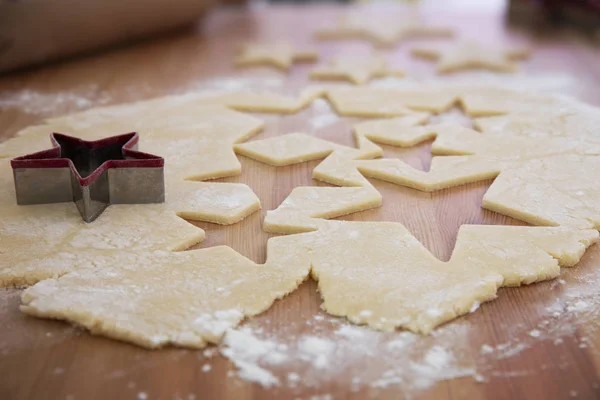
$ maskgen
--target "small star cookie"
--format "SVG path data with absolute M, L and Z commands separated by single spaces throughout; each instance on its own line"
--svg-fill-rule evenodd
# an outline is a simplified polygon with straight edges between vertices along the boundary
M 504 48 L 481 43 L 474 41 L 465 41 L 444 49 L 436 49 L 424 47 L 417 47 L 412 49 L 412 54 L 419 57 L 435 60 L 437 60 L 437 69 L 438 73 L 445 73 L 454 72 L 459 70 L 480 68 L 498 72 L 512 72 L 516 71 L 516 67 L 513 62 L 513 60 L 528 58 L 530 51 L 526 48 Z
M 295 50 L 291 44 L 285 43 L 273 43 L 269 44 L 248 44 L 243 46 L 235 61 L 236 66 L 240 67 L 266 65 L 275 67 L 279 69 L 287 71 L 291 67 L 294 62 L 315 62 L 318 58 L 318 53 L 310 51 L 301 51 Z
M 363 13 L 357 13 L 344 16 L 332 26 L 327 26 L 317 30 L 315 35 L 320 39 L 364 39 L 370 41 L 373 45 L 380 46 L 393 46 L 398 42 L 405 39 L 419 37 L 450 37 L 454 35 L 452 29 L 445 27 L 433 26 L 426 23 L 417 15 L 409 17 L 395 14 L 386 14 L 366 15 Z
M 344 55 L 335 58 L 330 61 L 328 65 L 317 67 L 311 71 L 310 76 L 312 79 L 333 80 L 344 79 L 358 85 L 366 83 L 373 78 L 389 76 L 397 76 L 401 77 L 405 75 L 403 71 L 390 69 L 385 59 L 381 57 L 365 57 L 361 58 Z

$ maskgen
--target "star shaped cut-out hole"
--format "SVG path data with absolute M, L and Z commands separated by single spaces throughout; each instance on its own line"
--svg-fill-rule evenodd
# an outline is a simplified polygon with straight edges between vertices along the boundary
M 136 131 L 95 141 L 87 141 L 74 137 L 54 132 L 50 136 L 53 148 L 13 159 L 11 163 L 14 173 L 16 196 L 18 205 L 28 205 L 74 201 L 83 219 L 87 222 L 93 222 L 110 204 L 155 203 L 164 203 L 164 158 L 137 151 L 139 136 Z
M 439 324 L 476 309 L 479 304 L 494 297 L 498 287 L 531 283 L 553 278 L 560 272 L 559 266 L 571 266 L 579 260 L 578 252 L 560 251 L 555 243 L 563 241 L 571 246 L 585 248 L 598 239 L 593 230 L 581 232 L 575 229 L 475 225 L 481 223 L 510 224 L 523 224 L 500 214 L 482 210 L 473 215 L 473 210 L 462 206 L 465 196 L 478 204 L 490 182 L 474 183 L 467 188 L 452 188 L 436 194 L 428 194 L 378 181 L 349 187 L 320 187 L 299 185 L 296 177 L 291 193 L 275 210 L 267 211 L 263 229 L 280 234 L 306 232 L 294 238 L 277 240 L 294 240 L 297 246 L 306 245 L 311 251 L 312 277 L 318 281 L 325 308 L 330 314 L 345 316 L 355 323 L 366 323 L 378 329 L 390 330 L 399 326 L 418 332 L 427 332 Z M 288 169 L 298 170 L 307 169 L 304 182 L 310 183 L 311 164 L 304 163 L 336 154 L 343 158 L 350 148 L 318 138 L 296 133 L 247 142 L 235 148 L 241 153 L 257 160 Z M 422 278 L 427 290 L 409 296 L 393 290 L 406 281 Z M 376 300 L 383 287 L 388 299 L 396 295 L 394 304 L 411 304 L 410 310 L 397 313 L 397 306 L 388 309 L 384 301 Z M 400 120 L 382 120 L 398 124 L 397 136 L 387 131 L 391 144 L 404 138 L 403 131 L 418 129 L 407 124 L 403 128 Z M 456 109 L 435 118 L 454 120 L 461 117 L 468 126 L 471 121 Z M 421 160 L 428 168 L 432 136 L 425 148 L 421 147 Z M 437 285 L 437 277 L 442 273 L 460 286 Z M 441 230 L 424 223 L 422 215 L 430 209 L 435 213 L 427 219 Z M 441 293 L 454 300 L 444 304 L 435 304 Z M 494 249 L 513 248 L 512 258 L 507 261 L 504 253 Z M 384 194 L 384 207 L 376 207 L 382 204 L 377 192 Z M 304 155 L 299 147 L 309 147 L 311 151 Z M 341 216 L 345 221 L 323 221 Z M 393 254 L 394 260 L 383 259 L 386 254 Z M 361 293 L 360 299 L 353 297 L 347 293 Z M 457 210 L 450 213 L 446 210 L 457 205 Z M 404 224 L 385 222 L 391 218 Z M 418 273 L 409 269 L 419 264 Z M 431 272 L 436 278 L 424 279 Z M 528 262 L 517 262 L 526 257 Z M 355 213 L 368 208 L 372 210 Z

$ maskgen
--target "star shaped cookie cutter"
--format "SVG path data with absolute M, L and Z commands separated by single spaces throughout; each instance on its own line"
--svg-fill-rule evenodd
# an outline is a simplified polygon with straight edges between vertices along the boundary
M 92 222 L 111 204 L 135 204 L 163 203 L 165 198 L 164 177 L 164 158 L 137 151 L 139 136 L 136 131 L 95 141 L 87 141 L 60 133 L 51 133 L 50 138 L 54 148 L 15 158 L 10 162 L 13 170 L 17 204 L 26 205 L 68 202 L 74 201 L 84 221 Z

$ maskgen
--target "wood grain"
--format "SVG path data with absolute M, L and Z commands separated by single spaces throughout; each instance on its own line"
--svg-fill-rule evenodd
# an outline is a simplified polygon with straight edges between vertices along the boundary
M 533 341 L 526 333 L 548 319 L 545 309 L 568 287 L 583 287 L 588 293 L 598 286 L 599 248 L 591 247 L 577 268 L 563 272 L 564 286 L 554 281 L 524 287 L 501 289 L 497 300 L 484 304 L 478 311 L 449 324 L 448 329 L 459 327 L 468 333 L 467 346 L 461 350 L 460 359 L 475 364 L 488 381 L 480 384 L 469 377 L 440 382 L 418 393 L 407 393 L 400 385 L 378 390 L 366 386 L 352 392 L 349 383 L 356 370 L 380 368 L 376 354 L 346 368 L 341 377 L 323 382 L 317 387 L 280 388 L 268 389 L 227 376 L 234 368 L 227 359 L 216 357 L 206 361 L 201 352 L 173 348 L 151 351 L 81 332 L 65 323 L 29 318 L 18 311 L 19 290 L 0 290 L 0 399 L 85 399 L 136 398 L 141 391 L 153 399 L 220 399 L 277 399 L 302 398 L 329 393 L 336 399 L 373 397 L 389 399 L 422 397 L 432 399 L 505 399 L 528 398 L 599 398 L 600 336 L 595 318 L 576 317 L 551 323 L 571 327 L 570 334 L 562 336 L 562 343 L 542 339 Z M 313 44 L 326 58 L 340 51 L 366 51 L 370 47 L 362 43 L 311 43 L 311 30 L 343 13 L 343 8 L 311 6 L 251 9 L 225 9 L 214 12 L 192 31 L 187 31 L 94 55 L 0 77 L 0 138 L 8 138 L 22 128 L 52 114 L 61 114 L 79 108 L 72 102 L 57 103 L 57 93 L 73 92 L 90 100 L 90 105 L 122 102 L 188 90 L 216 77 L 272 78 L 285 79 L 288 86 L 302 86 L 310 66 L 295 66 L 287 76 L 267 69 L 234 70 L 230 64 L 237 44 L 246 40 L 272 40 L 290 36 L 298 44 Z M 481 209 L 481 199 L 491 181 L 471 184 L 427 194 L 372 179 L 385 198 L 383 207 L 346 216 L 347 220 L 400 221 L 436 256 L 446 261 L 452 252 L 458 228 L 463 224 L 523 224 L 519 221 Z M 242 157 L 242 175 L 220 181 L 247 183 L 261 199 L 263 210 L 228 228 L 207 223 L 197 224 L 207 231 L 207 238 L 198 248 L 224 244 L 257 262 L 265 261 L 265 244 L 270 235 L 260 229 L 266 211 L 277 207 L 296 185 L 323 185 L 310 179 L 316 161 L 276 169 Z M 534 46 L 534 58 L 522 64 L 522 71 L 535 77 L 544 72 L 575 77 L 568 90 L 584 100 L 600 105 L 600 55 L 576 37 L 528 38 Z M 291 337 L 311 331 L 306 322 L 319 313 L 320 298 L 314 281 L 306 281 L 299 289 L 250 322 L 275 334 Z M 433 20 L 460 27 L 461 36 L 513 40 L 528 34 L 509 31 L 504 25 L 500 8 L 480 8 L 474 11 L 424 5 L 424 10 Z M 291 116 L 259 116 L 267 121 L 266 130 L 255 138 L 305 131 L 345 145 L 352 145 L 351 125 L 358 119 L 343 118 L 328 126 L 316 128 L 310 124 L 318 112 L 311 108 Z M 411 41 L 387 52 L 394 65 L 404 67 L 412 77 L 433 76 L 433 65 L 406 56 Z M 429 142 L 411 149 L 385 148 L 386 157 L 400 157 L 416 167 L 427 169 L 430 163 Z M 495 345 L 525 341 L 530 345 L 513 356 L 481 359 L 480 349 L 483 344 Z M 213 366 L 209 374 L 200 370 L 207 361 Z M 25 92 L 37 98 L 18 101 Z M 584 336 L 589 346 L 580 347 Z

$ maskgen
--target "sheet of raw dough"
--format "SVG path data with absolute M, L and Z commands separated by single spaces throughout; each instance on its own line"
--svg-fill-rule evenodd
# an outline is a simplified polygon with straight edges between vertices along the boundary
M 57 279 L 46 279 L 23 292 L 21 310 L 33 316 L 68 320 L 85 327 L 94 333 L 130 342 L 149 348 L 156 348 L 171 344 L 188 347 L 201 348 L 208 342 L 217 343 L 227 329 L 236 326 L 244 317 L 258 314 L 268 308 L 272 303 L 295 289 L 308 276 L 310 265 L 305 254 L 292 251 L 283 253 L 277 249 L 269 252 L 269 259 L 265 265 L 257 265 L 225 245 L 205 249 L 180 252 L 153 251 L 148 252 L 109 251 L 95 253 L 89 250 L 76 253 L 57 253 L 45 259 L 36 259 L 30 263 L 41 270 L 45 264 L 75 263 L 75 271 Z
M 577 227 L 488 227 L 466 226 L 461 228 L 452 259 L 445 264 L 431 255 L 401 224 L 320 220 L 376 205 L 382 198 L 362 175 L 371 167 L 347 167 L 353 163 L 377 163 L 386 166 L 389 160 L 357 160 L 366 146 L 377 140 L 417 143 L 433 133 L 410 126 L 396 134 L 392 125 L 382 124 L 388 131 L 354 131 L 360 149 L 342 148 L 321 141 L 308 151 L 287 146 L 294 154 L 277 154 L 275 158 L 288 163 L 316 152 L 327 157 L 315 170 L 314 177 L 329 175 L 331 183 L 357 187 L 339 188 L 296 188 L 278 209 L 268 213 L 264 224 L 273 232 L 308 232 L 269 240 L 267 264 L 260 267 L 226 247 L 179 253 L 164 251 L 184 245 L 179 226 L 165 229 L 179 234 L 175 243 L 163 235 L 165 228 L 151 225 L 167 217 L 193 229 L 188 237 L 197 238 L 200 230 L 176 217 L 177 211 L 185 212 L 184 204 L 147 215 L 131 208 L 148 206 L 111 206 L 103 215 L 107 220 L 92 229 L 73 228 L 76 217 L 65 222 L 64 213 L 75 212 L 73 205 L 60 205 L 49 214 L 62 224 L 42 224 L 49 228 L 46 257 L 33 260 L 24 251 L 32 246 L 31 237 L 18 232 L 10 266 L 0 264 L 3 284 L 30 284 L 42 278 L 53 277 L 28 289 L 23 296 L 26 313 L 70 320 L 103 334 L 151 347 L 174 343 L 198 348 L 208 341 L 217 341 L 222 330 L 235 325 L 246 315 L 253 315 L 267 308 L 272 301 L 293 290 L 310 271 L 318 281 L 327 312 L 348 317 L 351 321 L 386 330 L 401 327 L 426 333 L 439 324 L 474 309 L 480 303 L 493 298 L 499 285 L 517 285 L 556 277 L 559 265 L 570 266 L 577 262 L 587 246 L 598 240 L 598 232 L 568 221 L 594 221 L 584 212 L 597 210 L 598 191 L 587 182 L 589 174 L 567 186 L 570 199 L 578 195 L 579 203 L 554 202 L 552 212 L 562 218 L 557 224 Z M 474 153 L 470 156 L 442 157 L 449 160 L 479 157 L 483 165 L 468 162 L 473 174 L 491 173 L 486 163 L 513 162 L 515 158 L 533 172 L 508 169 L 518 179 L 550 179 L 542 173 L 551 160 L 567 167 L 553 190 L 559 194 L 563 182 L 570 182 L 576 166 L 597 170 L 594 146 L 583 146 L 571 138 L 557 138 L 564 147 L 552 158 L 525 137 L 523 150 L 515 157 L 479 137 L 479 133 L 453 128 L 442 133 L 436 130 L 434 149 L 445 154 Z M 544 107 L 556 111 L 562 102 L 549 97 L 520 96 L 511 91 L 478 90 L 454 87 L 441 89 L 365 91 L 348 110 L 378 109 L 384 101 L 396 102 L 396 107 L 412 107 L 407 111 L 417 124 L 425 119 L 414 115 L 419 108 L 438 113 L 458 100 L 475 115 L 509 114 L 521 108 L 534 111 Z M 240 118 L 233 128 L 223 107 L 206 105 L 207 99 L 185 96 L 171 99 L 153 100 L 138 104 L 87 111 L 76 116 L 50 120 L 47 124 L 90 132 L 113 119 L 125 120 L 156 106 L 167 117 L 160 131 L 147 127 L 151 138 L 154 131 L 158 142 L 166 131 L 178 138 L 213 127 L 193 117 L 204 106 L 208 116 L 218 110 L 229 138 L 227 151 L 260 128 L 250 119 Z M 143 322 L 147 308 L 122 310 L 132 324 L 124 326 L 114 325 L 102 301 L 108 286 L 100 283 L 144 279 L 148 278 L 150 302 L 170 304 L 188 304 L 191 292 L 200 305 L 189 313 L 179 315 L 168 328 L 159 321 L 163 313 L 156 313 L 157 320 L 145 320 L 157 328 L 157 334 Z M 253 275 L 264 272 L 260 300 L 254 303 L 252 285 L 221 289 L 236 274 L 247 270 Z M 220 282 L 221 272 L 212 272 L 217 282 L 200 282 L 197 271 L 215 264 L 229 266 L 227 281 Z M 17 233 L 21 222 L 9 224 L 13 205 L 0 205 L 0 231 Z M 272 157 L 278 141 L 249 146 L 256 156 Z M 210 300 L 224 290 L 239 307 L 223 308 Z M 253 108 L 267 107 L 278 99 L 251 95 L 239 101 L 259 100 Z M 190 181 L 190 202 L 196 193 L 218 188 Z M 245 189 L 238 187 L 230 189 L 245 199 L 243 203 L 252 210 L 251 194 Z M 191 283 L 177 296 L 165 298 L 169 286 Z M 139 301 L 138 293 L 134 290 L 123 292 L 123 304 Z M 236 103 L 236 93 L 211 99 L 219 104 Z M 173 281 L 164 280 L 164 265 L 178 265 L 169 273 L 175 275 Z M 188 105 L 193 115 L 168 118 Z M 78 311 L 69 312 L 70 296 L 78 297 Z M 177 179 L 177 186 L 167 186 L 168 191 L 183 190 L 185 181 Z M 532 195 L 550 198 L 544 188 L 535 188 Z M 523 200 L 515 206 L 529 212 L 532 205 Z M 14 140 L 23 145 L 22 136 L 39 134 L 34 128 Z M 341 92 L 330 89 L 327 96 L 340 100 Z M 225 198 L 231 193 L 222 187 L 216 192 Z M 537 207 L 532 215 L 539 217 L 547 209 Z M 305 98 L 306 102 L 323 92 L 315 91 Z M 223 203 L 213 205 L 222 211 L 229 206 Z M 48 212 L 38 212 L 35 217 L 42 220 Z M 0 152 L 9 153 L 10 146 L 1 146 Z M 143 268 L 132 268 L 141 260 Z M 0 194 L 1 202 L 11 197 Z M 503 201 L 514 202 L 510 194 Z M 147 268 L 145 278 L 137 277 Z M 588 208 L 580 215 L 581 204 Z M 585 186 L 592 189 L 578 194 Z
M 224 246 L 178 253 L 160 252 L 136 254 L 125 251 L 116 252 L 69 254 L 83 267 L 62 277 L 43 281 L 26 290 L 22 295 L 23 311 L 32 315 L 69 320 L 84 326 L 93 332 L 149 347 L 159 347 L 170 343 L 182 346 L 201 347 L 207 342 L 217 342 L 225 330 L 238 324 L 245 315 L 254 315 L 265 310 L 272 302 L 293 290 L 310 273 L 318 282 L 324 309 L 331 314 L 347 317 L 350 321 L 383 330 L 392 330 L 399 327 L 422 333 L 429 332 L 438 325 L 476 309 L 481 303 L 495 298 L 498 286 L 523 284 L 556 277 L 562 264 L 571 265 L 579 260 L 586 247 L 598 240 L 598 231 L 548 227 L 463 226 L 459 232 L 455 251 L 449 262 L 441 262 L 433 256 L 400 223 L 328 221 L 318 220 L 318 229 L 312 232 L 269 239 L 266 265 L 258 265 Z M 65 253 L 37 262 L 42 263 L 58 263 Z M 95 267 L 88 266 L 92 258 Z

